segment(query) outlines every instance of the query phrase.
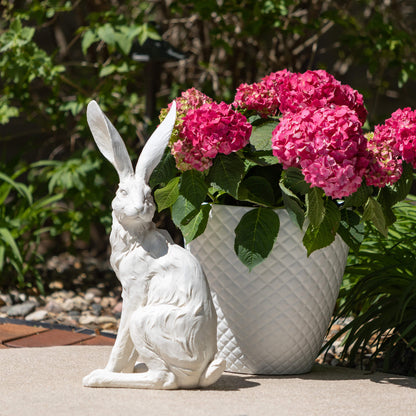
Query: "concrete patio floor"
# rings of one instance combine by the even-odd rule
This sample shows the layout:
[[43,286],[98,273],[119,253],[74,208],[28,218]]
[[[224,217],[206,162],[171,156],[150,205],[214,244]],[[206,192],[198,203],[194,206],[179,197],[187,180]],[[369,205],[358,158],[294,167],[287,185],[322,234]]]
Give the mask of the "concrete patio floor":
[[35,348],[0,348],[0,416],[7,416],[91,415],[192,416],[207,415],[224,416],[302,415],[306,416],[357,415],[415,416],[416,412],[416,379],[407,377],[380,373],[366,374],[362,371],[333,367],[315,366],[312,372],[304,375],[269,377],[225,373],[217,383],[205,390],[156,391],[117,389],[94,389],[81,387],[81,379],[93,369],[104,367],[111,350],[110,346],[73,345],[66,346]]

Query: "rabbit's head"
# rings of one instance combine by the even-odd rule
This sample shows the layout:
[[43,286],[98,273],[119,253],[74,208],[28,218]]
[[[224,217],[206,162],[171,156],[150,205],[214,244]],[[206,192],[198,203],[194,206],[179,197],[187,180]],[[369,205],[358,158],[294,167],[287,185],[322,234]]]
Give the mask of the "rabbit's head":
[[87,120],[95,141],[100,151],[113,165],[117,171],[120,179],[119,186],[112,204],[113,211],[119,222],[125,226],[151,222],[155,211],[155,206],[148,182],[151,174],[161,159],[169,141],[176,117],[176,106],[174,101],[167,116],[147,142],[143,149],[135,170],[134,169],[122,138],[94,100],[88,104],[87,113]]

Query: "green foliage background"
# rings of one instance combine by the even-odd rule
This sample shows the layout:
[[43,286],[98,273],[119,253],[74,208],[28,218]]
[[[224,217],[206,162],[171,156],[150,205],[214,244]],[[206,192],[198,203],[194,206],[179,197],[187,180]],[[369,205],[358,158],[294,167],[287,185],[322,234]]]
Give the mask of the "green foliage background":
[[325,68],[343,82],[347,82],[364,94],[373,124],[385,118],[398,107],[415,106],[416,54],[413,43],[416,29],[416,7],[411,0],[363,0],[339,2],[334,0],[268,0],[144,1],[22,0],[14,2],[1,0],[0,49],[0,288],[37,286],[41,289],[44,282],[42,266],[47,258],[59,251],[76,250],[80,240],[89,242],[89,249],[106,250],[105,238],[110,222],[110,204],[117,178],[112,168],[96,151],[86,124],[85,109],[89,99],[96,99],[112,120],[126,141],[133,158],[137,156],[156,120],[145,118],[146,66],[131,59],[130,54],[134,42],[141,44],[149,38],[166,40],[189,56],[186,60],[160,64],[160,82],[157,94],[157,107],[163,107],[183,90],[193,86],[218,99],[231,100],[240,82],[255,82],[268,73],[285,68],[294,71]]

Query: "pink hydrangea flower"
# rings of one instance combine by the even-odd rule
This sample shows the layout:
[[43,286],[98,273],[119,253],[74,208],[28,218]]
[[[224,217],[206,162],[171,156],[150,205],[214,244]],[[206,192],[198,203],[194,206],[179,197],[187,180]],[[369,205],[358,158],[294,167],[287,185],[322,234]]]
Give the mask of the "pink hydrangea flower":
[[408,106],[407,108],[396,110],[389,119],[386,120],[384,125],[375,127],[375,135],[381,140],[393,140],[392,145],[393,149],[400,154],[403,160],[407,162],[416,168],[416,110],[412,111]]
[[233,106],[240,109],[245,109],[254,111],[263,117],[274,116],[278,112],[280,103],[279,96],[279,89],[284,80],[290,73],[286,70],[281,70],[283,71],[274,72],[263,78],[261,82],[252,84],[243,83],[238,88],[234,99]]
[[212,102],[203,105],[198,108],[189,110],[183,120],[179,135],[179,140],[172,145],[172,152],[176,159],[178,168],[182,170],[195,169],[201,171],[206,170],[211,164],[213,159],[219,153],[228,154],[238,151],[248,144],[251,133],[252,127],[247,121],[245,116],[233,110],[231,106],[223,102],[219,103]]
[[[181,96],[175,99],[176,105],[176,119],[174,128],[170,140],[171,145],[178,140],[183,118],[187,113],[190,109],[194,109],[199,107],[204,104],[209,103],[214,100],[195,88],[191,88],[181,93]],[[159,118],[161,123],[167,115],[171,107],[172,103],[170,103],[167,108],[162,109],[160,113]]]
[[394,144],[394,136],[384,136],[383,129],[376,125],[375,133],[367,134],[366,136],[368,141],[367,146],[367,150],[369,154],[369,163],[365,177],[367,185],[374,186],[381,188],[389,184],[393,184],[399,180],[402,174],[402,161],[397,151],[393,150]]
[[345,106],[337,106],[333,107],[325,107],[316,109],[306,108],[295,113],[288,112],[282,118],[272,135],[272,145],[273,153],[279,160],[285,169],[292,167],[301,168],[306,180],[313,187],[317,186],[323,189],[327,195],[333,198],[341,198],[350,195],[358,189],[361,184],[363,175],[368,164],[368,159],[366,153],[366,140],[363,134],[361,124],[356,112]]
[[367,116],[367,112],[364,106],[362,95],[347,85],[343,85],[331,75],[323,70],[319,70],[313,71],[309,70],[304,73],[294,73],[284,78],[283,82],[280,89],[280,111],[294,113],[304,108],[319,108],[329,106],[344,105],[356,112],[361,123],[364,124]]
[[[204,104],[213,102],[213,99],[209,97],[200,91],[194,88],[191,88],[181,93],[181,96],[176,98],[176,105],[177,117],[185,116],[188,110],[198,108]],[[168,107],[170,109],[171,105],[170,103]]]

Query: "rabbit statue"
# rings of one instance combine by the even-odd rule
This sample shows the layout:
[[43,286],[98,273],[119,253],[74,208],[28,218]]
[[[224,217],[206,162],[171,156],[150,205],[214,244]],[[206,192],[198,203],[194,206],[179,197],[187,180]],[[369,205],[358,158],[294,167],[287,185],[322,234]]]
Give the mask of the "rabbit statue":
[[103,387],[165,389],[194,388],[208,386],[218,380],[225,368],[225,361],[216,358],[217,348],[216,334],[217,318],[206,277],[197,259],[188,251],[174,242],[166,231],[157,229],[152,219],[156,209],[148,183],[151,173],[161,159],[170,137],[176,118],[176,106],[174,101],[169,113],[148,141],[143,149],[135,170],[132,164],[122,138],[94,100],[87,107],[87,120],[99,150],[113,165],[118,172],[120,183],[112,204],[113,220],[110,242],[112,251],[110,262],[122,286],[123,307],[117,337],[105,369],[98,369],[83,378],[83,385],[89,387]]

